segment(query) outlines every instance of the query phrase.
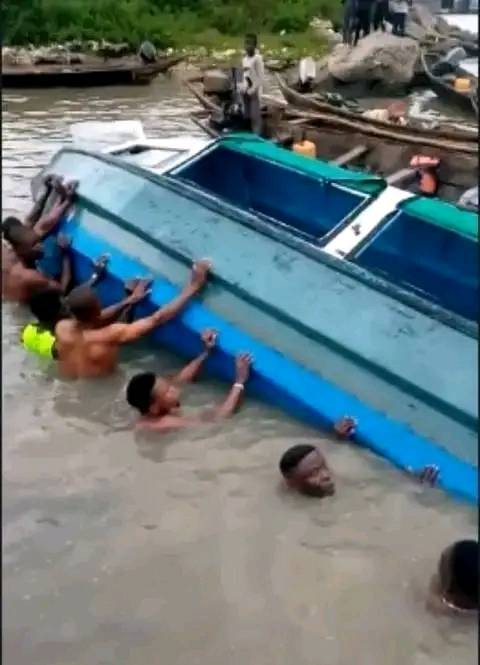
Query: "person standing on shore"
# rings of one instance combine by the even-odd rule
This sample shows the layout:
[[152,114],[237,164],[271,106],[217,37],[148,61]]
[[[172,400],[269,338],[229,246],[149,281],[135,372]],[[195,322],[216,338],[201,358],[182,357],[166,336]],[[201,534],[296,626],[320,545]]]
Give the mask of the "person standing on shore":
[[386,29],[385,22],[388,18],[389,14],[389,5],[388,0],[377,0],[374,11],[373,22],[373,26],[375,32],[380,29],[384,33]]
[[360,31],[362,34],[362,38],[370,34],[372,14],[372,4],[373,0],[356,0],[355,23],[355,36],[353,45],[356,46],[360,37]]
[[350,45],[352,42],[352,36],[355,24],[356,8],[356,0],[341,0],[344,8],[343,17],[343,28],[342,26],[343,43]]
[[247,34],[245,38],[245,54],[242,61],[243,77],[243,82],[241,90],[243,105],[244,115],[250,122],[251,131],[261,136],[262,125],[261,116],[261,97],[264,80],[264,68],[263,59],[257,47],[257,37],[253,34]]
[[392,16],[392,34],[402,37],[405,37],[405,29],[409,5],[408,0],[390,0],[389,5]]

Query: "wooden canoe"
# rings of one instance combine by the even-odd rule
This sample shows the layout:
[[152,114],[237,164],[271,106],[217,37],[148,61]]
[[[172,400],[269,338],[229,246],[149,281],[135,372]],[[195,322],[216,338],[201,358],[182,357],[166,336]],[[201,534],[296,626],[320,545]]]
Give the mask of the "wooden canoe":
[[364,118],[361,114],[334,106],[318,100],[313,96],[299,93],[287,85],[281,77],[277,76],[278,85],[286,101],[292,106],[308,112],[312,112],[333,124],[337,123],[346,127],[350,126],[354,129],[373,135],[414,143],[427,143],[441,148],[445,140],[454,142],[458,144],[465,144],[467,152],[478,152],[478,135],[458,130],[436,129],[418,129],[408,126],[394,125],[377,120]]
[[2,83],[5,88],[33,88],[56,87],[79,87],[102,86],[124,84],[148,84],[159,74],[166,71],[183,60],[183,56],[160,58],[152,64],[144,64],[137,59],[123,59],[119,62],[104,63],[100,61],[93,63],[69,65],[60,64],[56,65],[18,66],[2,66]]
[[[423,52],[420,55],[422,66],[429,83],[430,88],[434,91],[439,98],[456,106],[466,112],[475,113],[475,108],[472,102],[472,91],[462,93],[455,90],[451,82],[445,80],[441,77],[437,76],[432,73],[432,67],[435,63],[437,56],[432,54],[427,54]],[[467,72],[463,71],[462,76],[470,79],[475,85],[475,77]]]

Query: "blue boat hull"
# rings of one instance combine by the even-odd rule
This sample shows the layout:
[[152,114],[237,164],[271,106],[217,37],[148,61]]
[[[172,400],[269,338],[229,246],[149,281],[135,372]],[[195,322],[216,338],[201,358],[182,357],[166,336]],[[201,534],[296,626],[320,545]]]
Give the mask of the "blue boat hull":
[[[153,341],[190,357],[198,350],[198,335],[205,326],[220,330],[219,349],[209,366],[212,374],[231,380],[232,358],[240,350],[251,350],[255,357],[255,370],[250,391],[296,416],[322,427],[349,413],[358,419],[358,441],[404,469],[418,469],[427,464],[437,464],[441,470],[440,484],[451,493],[473,502],[477,502],[476,437],[476,381],[471,369],[476,357],[476,339],[410,308],[325,263],[317,263],[239,223],[228,208],[218,215],[218,202],[199,203],[187,188],[182,197],[166,178],[150,179],[111,160],[66,150],[55,158],[50,170],[80,180],[80,199],[73,218],[64,222],[64,230],[72,236],[75,276],[79,282],[90,276],[91,261],[104,251],[110,253],[109,278],[99,288],[105,305],[123,296],[122,281],[143,273],[154,274],[155,283],[150,300],[138,309],[138,316],[168,301],[186,278],[191,258],[211,257],[215,264],[214,278],[202,302],[193,303],[180,318],[155,332]],[[445,353],[446,343],[457,352]]]

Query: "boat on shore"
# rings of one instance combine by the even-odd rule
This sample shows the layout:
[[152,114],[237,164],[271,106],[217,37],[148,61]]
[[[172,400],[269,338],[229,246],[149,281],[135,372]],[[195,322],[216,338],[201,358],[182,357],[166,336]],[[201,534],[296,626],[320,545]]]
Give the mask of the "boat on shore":
[[145,64],[137,58],[124,58],[113,61],[103,61],[99,59],[92,62],[71,65],[63,64],[16,65],[2,66],[2,84],[6,88],[79,87],[102,86],[125,84],[150,84],[160,73],[164,73],[183,60],[183,56],[174,56],[172,57],[160,57],[154,63]]
[[430,87],[440,99],[452,104],[465,111],[478,115],[474,101],[478,81],[478,77],[471,74],[466,70],[459,69],[458,76],[470,80],[470,88],[463,92],[455,89],[453,80],[447,79],[442,76],[438,76],[433,73],[432,69],[437,60],[437,56],[435,55],[422,52],[420,55],[422,66]]
[[352,122],[363,132],[375,136],[390,138],[407,143],[430,145],[434,147],[441,147],[447,142],[446,147],[466,152],[478,152],[478,134],[457,129],[438,128],[434,129],[420,128],[413,125],[395,125],[378,120],[366,118],[360,114],[344,109],[335,107],[325,102],[319,101],[315,95],[303,94],[298,92],[289,86],[281,77],[277,75],[277,80],[280,90],[286,101],[292,107],[319,114],[333,116],[332,121],[347,128],[354,126],[347,123]]
[[122,281],[140,274],[152,273],[155,279],[150,297],[137,311],[144,315],[173,296],[186,276],[192,260],[207,255],[214,262],[211,283],[201,300],[190,305],[182,316],[153,333],[152,341],[190,357],[197,351],[199,331],[208,326],[219,330],[218,349],[207,368],[219,378],[231,379],[232,357],[240,350],[252,350],[256,361],[248,391],[316,425],[331,424],[346,413],[358,419],[357,441],[404,469],[438,464],[441,487],[469,501],[477,502],[477,371],[478,232],[476,215],[439,201],[426,200],[390,186],[383,179],[303,157],[252,135],[238,134],[215,140],[162,173],[135,160],[135,149],[110,155],[67,146],[58,152],[44,171],[79,180],[78,203],[61,228],[71,236],[75,280],[88,278],[92,259],[105,251],[111,255],[106,283],[99,289],[106,305],[122,292]]

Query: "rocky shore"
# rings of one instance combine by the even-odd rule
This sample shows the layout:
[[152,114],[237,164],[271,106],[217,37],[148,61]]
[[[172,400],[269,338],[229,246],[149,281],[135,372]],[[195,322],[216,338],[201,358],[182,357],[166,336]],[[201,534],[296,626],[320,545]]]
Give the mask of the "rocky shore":
[[[397,88],[399,92],[414,79],[419,70],[419,54],[421,48],[434,49],[441,54],[456,46],[465,45],[475,48],[477,44],[476,35],[451,25],[441,17],[434,15],[422,5],[414,5],[410,11],[405,38],[399,38],[387,33],[375,32],[361,40],[356,47],[343,44],[341,36],[328,21],[316,17],[311,21],[310,28],[318,37],[319,51],[327,51],[328,55],[317,61],[317,86],[322,89],[334,89],[343,85],[347,94],[361,94],[361,87],[368,87],[372,80],[391,91]],[[9,67],[25,67],[58,64],[79,65],[95,61],[103,61],[131,56],[132,50],[127,43],[113,44],[105,41],[85,43],[75,41],[63,44],[53,44],[42,47],[2,47],[2,65]],[[184,61],[175,69],[193,75],[213,66],[224,66],[237,64],[242,52],[237,49],[210,49],[199,47],[178,50],[168,49],[163,55],[184,55]],[[299,61],[294,49],[285,46],[278,49],[269,49],[262,45],[262,50],[267,70],[282,71],[295,68]]]

